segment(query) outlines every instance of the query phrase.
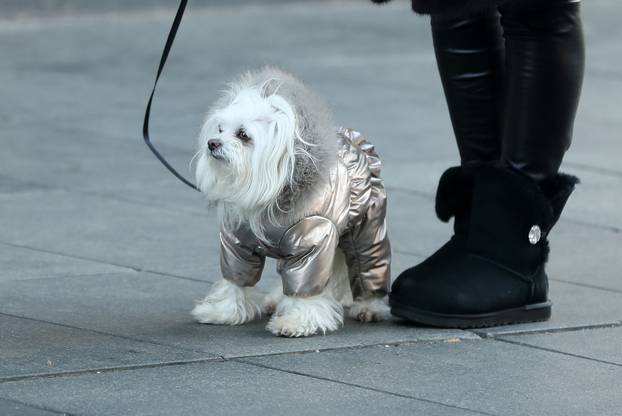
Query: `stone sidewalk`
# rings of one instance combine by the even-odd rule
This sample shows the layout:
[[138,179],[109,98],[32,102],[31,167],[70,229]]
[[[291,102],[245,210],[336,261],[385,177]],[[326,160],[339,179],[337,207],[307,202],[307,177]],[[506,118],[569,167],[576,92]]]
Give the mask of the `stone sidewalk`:
[[[201,197],[177,182],[150,154],[141,142],[140,130],[145,102],[173,9],[0,21],[0,364],[0,415],[184,415],[279,414],[564,415],[622,415],[622,177],[621,156],[622,36],[619,0],[592,0],[583,5],[589,62],[573,144],[563,169],[583,179],[551,238],[550,276],[554,315],[550,322],[472,331],[428,329],[395,322],[365,325],[350,321],[337,333],[303,339],[277,339],[264,330],[265,321],[239,327],[218,327],[193,324],[188,311],[218,277],[216,223]],[[379,9],[360,1],[241,6],[208,8],[190,7],[156,100],[151,131],[160,148],[185,174],[203,114],[224,84],[244,69],[275,63],[300,75],[327,99],[341,124],[357,128],[372,139],[384,159],[384,175],[389,191],[389,223],[397,271],[421,260],[448,238],[450,227],[435,220],[432,198],[440,173],[458,159],[435,65],[426,19],[413,16],[404,2]],[[268,265],[264,288],[275,278],[273,263]]]

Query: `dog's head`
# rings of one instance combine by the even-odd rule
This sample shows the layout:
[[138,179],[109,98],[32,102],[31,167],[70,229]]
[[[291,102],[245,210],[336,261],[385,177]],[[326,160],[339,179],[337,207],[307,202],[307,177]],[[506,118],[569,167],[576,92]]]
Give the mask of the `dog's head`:
[[[327,149],[334,140],[334,131],[328,110],[319,99],[294,77],[277,69],[268,68],[261,71],[247,74],[239,81],[230,85],[223,98],[218,101],[210,112],[200,134],[196,174],[197,185],[211,202],[223,202],[244,215],[265,211],[272,207],[278,207],[280,197],[285,191],[294,189],[318,176],[318,170],[326,161]],[[332,132],[332,140],[327,137]]]

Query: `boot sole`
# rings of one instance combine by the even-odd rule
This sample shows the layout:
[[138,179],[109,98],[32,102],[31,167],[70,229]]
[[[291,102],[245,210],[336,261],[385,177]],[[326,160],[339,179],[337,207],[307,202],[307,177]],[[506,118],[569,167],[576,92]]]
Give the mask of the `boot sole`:
[[422,310],[406,305],[401,304],[393,300],[389,296],[389,302],[391,309],[391,313],[395,316],[416,323],[434,327],[467,329],[535,322],[545,321],[549,319],[551,315],[551,301],[541,303],[528,305],[516,308],[482,314],[446,314],[438,313]]

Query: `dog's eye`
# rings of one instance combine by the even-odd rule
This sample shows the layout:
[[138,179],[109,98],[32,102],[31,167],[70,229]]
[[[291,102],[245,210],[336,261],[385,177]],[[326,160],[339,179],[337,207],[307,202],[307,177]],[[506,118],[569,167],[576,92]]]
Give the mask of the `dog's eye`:
[[238,138],[245,143],[248,143],[251,139],[248,135],[244,129],[239,129],[236,135],[237,139]]
[[218,125],[218,132],[221,133],[223,132],[223,130],[221,126],[222,125]]

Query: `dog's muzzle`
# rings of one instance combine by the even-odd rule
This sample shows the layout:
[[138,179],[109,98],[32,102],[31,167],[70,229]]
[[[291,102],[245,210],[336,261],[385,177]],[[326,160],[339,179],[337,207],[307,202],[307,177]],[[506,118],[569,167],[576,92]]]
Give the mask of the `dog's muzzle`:
[[224,156],[221,154],[221,150],[223,145],[222,141],[218,139],[209,139],[207,143],[207,146],[210,153],[214,158],[220,160],[224,160]]

